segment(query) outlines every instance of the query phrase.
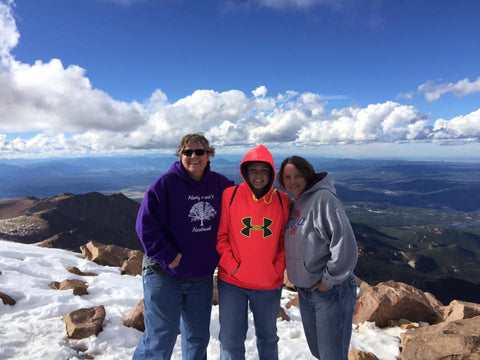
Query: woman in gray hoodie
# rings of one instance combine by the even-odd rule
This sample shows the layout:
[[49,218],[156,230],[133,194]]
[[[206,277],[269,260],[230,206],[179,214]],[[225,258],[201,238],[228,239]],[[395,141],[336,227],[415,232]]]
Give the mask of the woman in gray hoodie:
[[294,198],[290,218],[286,226],[285,237],[286,262],[288,278],[297,287],[298,291],[302,321],[305,333],[310,350],[315,357],[322,360],[347,360],[352,327],[353,312],[357,294],[357,287],[353,273],[358,257],[357,245],[353,231],[342,204],[337,195],[330,177],[327,172],[316,174],[311,164],[301,156],[287,157],[282,163],[279,174],[279,182]]

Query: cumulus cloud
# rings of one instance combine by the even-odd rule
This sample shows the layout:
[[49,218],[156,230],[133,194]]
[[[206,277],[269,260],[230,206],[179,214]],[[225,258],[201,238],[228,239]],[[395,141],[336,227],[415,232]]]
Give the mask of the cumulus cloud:
[[23,64],[9,58],[0,75],[0,126],[5,131],[48,131],[52,130],[68,132],[83,131],[91,129],[99,129],[117,131],[129,131],[148,119],[142,106],[136,103],[129,104],[112,99],[109,95],[100,90],[92,89],[89,79],[85,75],[85,70],[75,65],[64,68],[60,60],[54,59],[47,63],[37,62],[33,65]]
[[351,107],[339,110],[334,110],[327,116],[317,120],[311,121],[305,126],[301,130],[298,137],[298,141],[305,144],[361,143],[376,142],[393,142],[407,140],[417,140],[422,137],[422,132],[427,122],[427,118],[412,106],[401,105],[394,102],[389,101],[382,104],[369,105],[365,108],[357,108]]
[[436,140],[446,140],[461,139],[473,141],[477,141],[480,137],[480,109],[464,116],[459,116],[455,117],[450,120],[440,119],[436,120],[433,127],[432,137]]
[[[18,43],[19,35],[11,9],[13,2],[0,1],[0,157],[41,155],[84,154],[126,152],[134,150],[172,149],[185,133],[202,132],[217,146],[249,146],[260,143],[276,145],[315,146],[323,144],[422,141],[461,142],[476,141],[480,138],[480,110],[448,120],[440,119],[429,125],[430,119],[416,108],[389,101],[364,107],[350,107],[327,111],[327,97],[315,93],[290,90],[280,94],[270,95],[266,86],[259,86],[248,94],[236,89],[227,91],[199,90],[172,103],[164,92],[158,88],[145,103],[118,101],[102,90],[93,88],[84,68],[74,65],[65,66],[58,58],[47,62],[37,61],[32,64],[21,63],[11,55],[11,51]],[[14,138],[8,134],[22,132],[35,135]],[[467,81],[462,88],[472,90],[476,85]]]
[[10,50],[14,48],[18,43],[20,35],[16,27],[15,21],[11,10],[11,6],[13,6],[13,0],[9,0],[5,2],[0,2],[0,55],[2,58],[10,56]]
[[416,93],[423,94],[428,102],[432,102],[438,100],[443,94],[451,93],[458,97],[463,97],[471,94],[480,92],[480,76],[475,81],[471,81],[466,78],[455,83],[448,83],[436,84],[433,82],[429,81],[419,86]]

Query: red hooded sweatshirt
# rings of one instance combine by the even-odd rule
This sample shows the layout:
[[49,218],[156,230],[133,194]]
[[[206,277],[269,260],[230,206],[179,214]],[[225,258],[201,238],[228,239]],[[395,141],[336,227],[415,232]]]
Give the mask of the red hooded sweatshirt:
[[[282,285],[284,279],[285,261],[284,238],[284,228],[289,216],[289,198],[287,194],[273,188],[275,173],[273,157],[265,146],[260,145],[247,152],[240,165],[240,171],[244,182],[237,187],[233,186],[225,189],[222,198],[222,208],[216,248],[221,257],[218,267],[218,277],[224,281],[244,288],[269,290],[274,289]],[[266,162],[271,167],[270,180],[262,196],[257,199],[248,183],[247,168],[248,162],[260,162]]]

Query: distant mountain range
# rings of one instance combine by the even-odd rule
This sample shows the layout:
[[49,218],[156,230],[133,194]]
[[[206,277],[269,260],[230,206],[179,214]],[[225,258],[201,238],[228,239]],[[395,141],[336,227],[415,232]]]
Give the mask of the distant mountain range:
[[[388,228],[389,234],[360,222],[352,222],[359,248],[360,256],[355,275],[371,284],[389,280],[405,282],[423,290],[432,292],[439,300],[446,304],[455,299],[480,303],[480,235],[460,229],[423,227],[401,228],[395,234],[394,228]],[[77,195],[66,193],[46,198],[24,197],[0,201],[0,239],[26,243],[38,243],[43,246],[67,249],[78,252],[80,246],[91,240],[133,249],[143,249],[135,232],[135,223],[139,203],[119,193],[107,195],[96,192]]]
[[[422,162],[416,162],[396,160],[366,160],[309,158],[317,170],[330,172],[335,182],[339,196],[345,202],[370,202],[401,206],[407,206],[436,209],[446,209],[471,212],[480,210],[480,163]],[[173,155],[158,155],[154,156],[96,157],[68,159],[40,160],[0,160],[0,199],[6,199],[26,196],[49,197],[59,193],[81,194],[96,191],[107,194],[121,192],[132,198],[140,199],[148,186],[161,174],[166,171],[176,159]],[[238,183],[241,179],[238,168],[242,156],[217,156],[212,159],[212,169],[221,172]],[[278,168],[283,157],[275,159]]]

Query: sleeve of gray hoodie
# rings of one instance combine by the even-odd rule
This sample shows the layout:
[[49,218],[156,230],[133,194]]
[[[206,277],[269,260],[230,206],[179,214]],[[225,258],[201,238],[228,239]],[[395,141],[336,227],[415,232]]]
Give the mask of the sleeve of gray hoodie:
[[320,226],[323,228],[321,232],[327,237],[326,241],[328,242],[331,255],[323,271],[322,283],[330,289],[340,284],[348,278],[352,274],[357,263],[358,255],[357,245],[353,231],[349,220],[346,214],[342,202],[333,194],[326,191],[325,197],[321,203],[323,207],[319,212],[316,221],[316,226]]

